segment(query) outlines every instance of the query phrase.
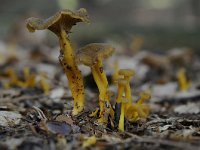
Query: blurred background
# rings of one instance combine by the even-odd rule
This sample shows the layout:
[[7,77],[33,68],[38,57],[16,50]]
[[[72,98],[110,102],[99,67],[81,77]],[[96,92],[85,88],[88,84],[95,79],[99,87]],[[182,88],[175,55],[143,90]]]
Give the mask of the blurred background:
[[147,0],[149,1],[143,0],[18,0],[16,1],[0,0],[1,3],[0,8],[0,40],[8,42],[15,42],[22,46],[38,45],[41,41],[49,46],[53,46],[58,45],[57,40],[53,34],[47,31],[41,32],[37,32],[38,35],[34,36],[27,31],[25,27],[25,19],[32,17],[48,18],[49,17],[59,10],[66,9],[76,10],[82,7],[86,8],[91,19],[91,25],[80,24],[73,28],[71,36],[72,40],[75,45],[80,46],[93,42],[107,42],[116,43],[120,45],[123,45],[128,49],[136,44],[137,49],[145,49],[158,51],[163,50],[167,50],[176,47],[188,47],[199,53],[200,46],[199,42],[200,36],[200,0]]

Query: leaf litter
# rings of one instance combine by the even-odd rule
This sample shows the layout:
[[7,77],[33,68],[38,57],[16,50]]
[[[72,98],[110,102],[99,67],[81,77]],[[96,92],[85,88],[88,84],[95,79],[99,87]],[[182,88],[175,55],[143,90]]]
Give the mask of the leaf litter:
[[[138,99],[140,90],[151,90],[152,97],[148,104],[151,110],[150,116],[132,123],[125,119],[125,132],[123,133],[118,131],[113,122],[109,121],[108,125],[100,125],[98,122],[98,99],[97,88],[91,81],[86,83],[87,96],[86,97],[86,106],[83,112],[76,116],[72,116],[73,100],[67,82],[63,82],[63,73],[61,68],[54,58],[54,49],[46,48],[51,56],[47,57],[46,54],[37,53],[32,50],[23,55],[23,49],[19,48],[13,49],[21,55],[13,56],[12,52],[9,53],[2,45],[1,54],[6,53],[5,57],[1,62],[1,72],[0,76],[1,80],[0,97],[0,139],[1,137],[0,147],[6,149],[46,149],[50,150],[59,149],[85,149],[86,147],[90,149],[129,149],[133,148],[138,149],[145,149],[149,148],[158,149],[199,149],[200,133],[200,115],[199,110],[200,92],[198,87],[199,77],[190,78],[191,82],[190,88],[184,92],[179,90],[179,84],[176,78],[177,66],[177,59],[183,56],[186,52],[173,52],[164,54],[156,59],[156,63],[153,58],[157,57],[158,54],[154,53],[150,54],[143,51],[139,52],[133,56],[128,56],[124,50],[124,56],[116,53],[111,60],[105,62],[105,71],[108,77],[112,78],[112,73],[108,72],[114,72],[114,68],[111,64],[115,61],[119,60],[124,63],[119,65],[125,68],[130,68],[135,70],[137,78],[130,81],[132,88],[131,90],[135,96],[134,100]],[[45,78],[49,87],[49,92],[45,94],[43,89],[39,86],[27,87],[12,86],[8,89],[3,88],[3,84],[9,82],[9,77],[5,75],[6,68],[12,68],[16,73],[20,80],[24,81],[24,76],[22,72],[25,67],[29,67],[36,75],[40,75],[45,71],[47,75]],[[189,75],[194,73],[199,74],[198,69],[196,72],[196,67],[200,66],[199,62],[192,62],[189,57],[184,56],[179,65],[186,68],[189,62],[190,68],[186,71]],[[111,97],[111,101],[115,101],[117,89],[113,88],[115,96]],[[84,76],[85,82],[90,74]],[[164,58],[165,62],[159,59]],[[14,56],[14,60],[9,58]],[[9,44],[1,42],[4,45]],[[155,64],[161,61],[159,65]]]

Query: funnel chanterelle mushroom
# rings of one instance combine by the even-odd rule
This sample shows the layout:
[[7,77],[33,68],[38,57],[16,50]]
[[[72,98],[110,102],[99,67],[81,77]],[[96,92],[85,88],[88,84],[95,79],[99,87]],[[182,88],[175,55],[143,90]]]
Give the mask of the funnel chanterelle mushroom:
[[124,79],[118,79],[118,94],[116,99],[115,110],[115,122],[118,123],[118,129],[123,132],[124,130],[124,120],[125,110],[125,106],[128,101],[123,95],[125,90],[126,84],[127,86],[127,81]]
[[77,22],[84,22],[88,23],[89,21],[87,14],[87,11],[82,8],[76,12],[73,12],[69,10],[64,10],[57,13],[53,16],[45,20],[43,20],[36,18],[31,18],[27,19],[27,28],[28,28],[30,32],[34,32],[36,30],[41,30],[48,29],[54,33],[58,36],[61,50],[60,49],[60,54],[59,59],[62,66],[63,67],[67,77],[69,81],[69,86],[72,92],[72,95],[74,99],[74,104],[73,115],[75,115],[82,111],[84,107],[84,97],[85,99],[83,80],[81,73],[78,68],[75,62],[73,50],[68,35],[73,25],[76,25]]
[[178,80],[179,86],[180,91],[187,91],[188,90],[190,86],[190,82],[187,77],[186,70],[185,68],[180,68],[177,73],[176,75]]
[[104,123],[108,121],[104,118],[105,112],[106,103],[108,103],[108,100],[106,100],[106,94],[108,87],[108,83],[106,75],[103,70],[103,59],[104,59],[110,56],[114,52],[114,48],[112,46],[105,44],[95,43],[91,43],[93,44],[89,44],[78,50],[76,54],[76,62],[80,64],[83,64],[90,67],[95,81],[99,90],[100,112],[100,117],[99,121],[100,123]]
[[146,102],[144,101],[146,101],[150,100],[151,96],[150,93],[145,91],[146,92],[140,92],[140,97],[136,104],[127,105],[129,106],[126,109],[126,117],[130,122],[134,122],[141,118],[146,119],[148,117],[150,109],[148,105],[144,103]]
[[119,75],[123,76],[123,77],[127,82],[125,89],[125,93],[127,100],[128,98],[129,103],[132,103],[132,98],[131,94],[130,81],[131,76],[134,76],[135,75],[135,71],[131,69],[120,69],[119,71]]

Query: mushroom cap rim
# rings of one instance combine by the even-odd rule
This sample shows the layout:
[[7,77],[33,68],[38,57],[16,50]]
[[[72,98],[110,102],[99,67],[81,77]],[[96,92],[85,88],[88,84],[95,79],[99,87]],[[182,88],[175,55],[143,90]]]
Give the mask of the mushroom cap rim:
[[135,75],[135,71],[132,69],[120,69],[118,73],[120,74],[118,75],[130,76],[134,76]]
[[88,44],[78,50],[76,54],[76,62],[79,64],[83,64],[88,66],[92,66],[96,64],[99,61],[103,61],[101,60],[108,58],[114,51],[116,49],[108,44],[104,43],[90,43],[92,44]]
[[[82,8],[75,12],[71,12],[73,11],[67,9],[63,10],[60,11],[56,13],[50,17],[46,19],[42,19],[33,17],[27,19],[26,21],[26,25],[29,31],[31,32],[35,32],[35,30],[42,30],[50,28],[52,26],[61,19],[63,15],[68,16],[69,16],[73,19],[77,19],[77,22],[84,22],[88,23],[90,22],[88,17],[87,15],[87,11],[83,8]],[[60,22],[62,22],[61,20]]]

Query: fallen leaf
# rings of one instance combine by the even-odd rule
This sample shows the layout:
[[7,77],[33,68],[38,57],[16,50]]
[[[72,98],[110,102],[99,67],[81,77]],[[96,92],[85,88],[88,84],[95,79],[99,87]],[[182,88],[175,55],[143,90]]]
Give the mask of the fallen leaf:
[[72,131],[72,129],[70,125],[64,122],[50,121],[49,120],[46,124],[46,126],[49,132],[50,131],[51,133],[65,135],[69,135]]
[[64,96],[65,92],[63,88],[55,88],[57,89],[53,89],[50,93],[50,98],[55,102],[59,102],[62,97]]
[[189,103],[185,105],[181,105],[179,106],[174,108],[174,112],[181,114],[198,114],[200,111],[200,109],[198,105],[194,103]]
[[3,126],[12,126],[17,125],[19,124],[22,117],[21,114],[17,113],[19,112],[4,111],[0,111],[0,125]]
[[56,121],[60,122],[64,122],[69,124],[72,125],[73,123],[73,121],[71,117],[67,116],[62,114],[63,115],[59,115],[56,119]]

